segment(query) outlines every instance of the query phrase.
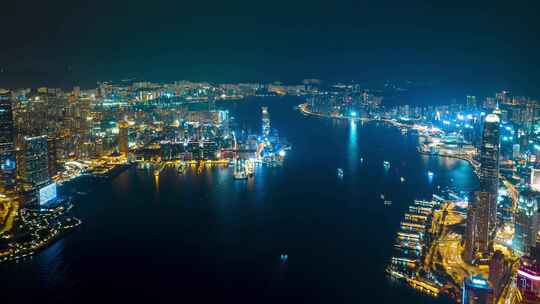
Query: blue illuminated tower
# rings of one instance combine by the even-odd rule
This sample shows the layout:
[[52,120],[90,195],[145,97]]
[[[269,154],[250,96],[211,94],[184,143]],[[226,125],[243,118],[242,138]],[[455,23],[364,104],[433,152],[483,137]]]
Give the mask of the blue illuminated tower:
[[15,134],[12,107],[12,95],[10,91],[0,89],[0,179],[1,177],[0,188],[3,190],[9,189],[13,187],[15,182],[16,168],[15,151],[14,142]]
[[44,136],[28,137],[24,137],[24,145],[21,160],[21,170],[20,170],[22,179],[27,182],[32,184],[37,190],[50,182],[48,163],[48,149],[47,136],[43,135]]
[[492,249],[492,242],[496,227],[496,208],[498,193],[500,134],[500,120],[498,116],[494,114],[488,114],[485,119],[480,150],[480,188],[476,195],[476,215],[476,240],[478,253],[485,257],[489,256]]
[[267,138],[269,136],[270,132],[270,120],[268,111],[268,107],[263,107],[261,108],[262,112],[262,134],[264,138]]

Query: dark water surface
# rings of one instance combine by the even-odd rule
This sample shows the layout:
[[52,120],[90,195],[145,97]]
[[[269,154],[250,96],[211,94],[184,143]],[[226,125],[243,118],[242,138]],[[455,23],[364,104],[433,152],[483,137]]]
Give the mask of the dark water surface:
[[[103,302],[179,302],[197,303],[213,301],[223,303],[444,303],[448,301],[424,296],[389,281],[384,272],[390,257],[396,231],[403,214],[414,198],[429,198],[437,187],[450,185],[459,190],[472,190],[478,184],[466,161],[421,156],[416,151],[416,137],[402,135],[398,130],[382,125],[341,122],[303,116],[291,108],[300,101],[290,98],[272,98],[225,104],[237,118],[256,129],[260,128],[260,105],[269,105],[272,126],[293,145],[282,168],[258,167],[254,181],[234,181],[230,169],[212,169],[198,173],[192,170],[183,175],[166,169],[156,181],[152,172],[132,169],[107,182],[96,184],[81,179],[74,184],[82,191],[92,189],[89,195],[78,198],[74,212],[85,224],[29,261],[0,265],[4,294],[20,302],[60,302],[73,303],[92,300]],[[394,202],[386,207],[380,198],[381,193]],[[289,254],[286,265],[280,262],[280,254]],[[344,168],[343,180],[337,177],[337,167]],[[392,162],[387,172],[382,164],[384,160]],[[427,170],[435,172],[433,180],[428,179]],[[401,175],[407,180],[401,183]]]

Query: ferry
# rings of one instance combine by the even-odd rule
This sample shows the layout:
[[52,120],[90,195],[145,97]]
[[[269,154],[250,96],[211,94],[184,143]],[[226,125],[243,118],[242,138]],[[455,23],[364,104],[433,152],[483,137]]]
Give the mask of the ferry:
[[233,178],[237,180],[244,180],[248,178],[248,174],[244,164],[242,161],[236,160],[233,169]]
[[239,171],[235,171],[233,174],[233,178],[237,180],[243,180],[248,178],[248,175],[244,172],[246,171],[240,170]]

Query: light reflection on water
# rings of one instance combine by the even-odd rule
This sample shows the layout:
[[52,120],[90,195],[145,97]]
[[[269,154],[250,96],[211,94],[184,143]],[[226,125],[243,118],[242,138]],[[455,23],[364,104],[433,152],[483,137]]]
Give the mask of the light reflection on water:
[[[224,299],[235,299],[245,294],[248,285],[255,303],[271,293],[281,299],[302,298],[304,302],[337,302],[401,303],[439,303],[438,300],[425,299],[408,289],[389,285],[384,271],[390,257],[396,231],[403,214],[413,199],[428,197],[436,186],[428,183],[427,170],[435,172],[434,184],[443,184],[454,178],[456,186],[473,187],[475,182],[466,163],[420,156],[396,129],[355,122],[317,119],[303,116],[291,110],[292,105],[276,103],[269,107],[272,123],[293,145],[283,167],[256,166],[255,177],[244,181],[234,181],[231,168],[211,167],[201,171],[193,165],[184,173],[166,169],[156,181],[151,171],[131,170],[106,183],[75,208],[85,224],[61,243],[57,243],[20,267],[0,264],[0,268],[7,277],[19,275],[27,279],[25,283],[8,282],[7,288],[18,286],[43,292],[43,281],[75,299],[79,299],[82,290],[70,287],[69,282],[93,287],[85,295],[97,295],[107,286],[120,289],[119,296],[125,295],[127,290],[147,290],[150,295],[178,296],[178,292],[201,297],[201,290],[220,290]],[[241,109],[252,107],[244,116],[251,117],[260,112],[260,104],[244,103]],[[291,259],[284,268],[279,262],[279,255],[287,252]],[[392,206],[384,206],[379,197],[381,193],[393,201]],[[392,162],[388,174],[383,171],[383,160]],[[343,180],[336,178],[338,166],[345,170]],[[38,281],[33,275],[37,269],[43,270]],[[407,182],[400,182],[400,176],[404,176]]]
[[358,150],[357,133],[357,123],[353,120],[351,120],[349,126],[349,131],[348,146],[347,155],[349,168],[349,172],[353,172],[356,171],[359,158]]

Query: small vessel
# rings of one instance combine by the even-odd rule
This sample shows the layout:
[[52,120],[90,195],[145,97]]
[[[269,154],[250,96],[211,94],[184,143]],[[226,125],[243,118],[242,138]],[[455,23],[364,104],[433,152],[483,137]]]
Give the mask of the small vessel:
[[344,173],[343,170],[344,169],[339,168],[338,167],[337,172],[339,178],[343,178]]
[[286,262],[288,258],[288,255],[286,254],[281,254],[280,259],[282,262]]
[[380,197],[382,200],[385,200],[385,198],[384,194],[381,194]]
[[360,162],[362,162],[362,164],[364,160],[362,156],[360,159]]
[[388,200],[384,200],[384,205],[391,205],[392,203],[392,201]]
[[234,170],[233,174],[233,178],[237,180],[241,180],[246,179],[248,178],[248,174],[244,171],[246,170]]
[[405,178],[404,177],[400,177],[400,180],[402,183],[405,182]]
[[428,177],[430,177],[430,178],[434,176],[434,173],[432,171],[428,171]]
[[384,160],[383,165],[385,168],[386,169],[388,169],[390,166],[390,162],[386,161],[385,162]]
[[233,178],[237,180],[243,180],[248,178],[248,175],[245,168],[245,164],[242,162],[238,160],[236,160],[234,165],[233,172]]

